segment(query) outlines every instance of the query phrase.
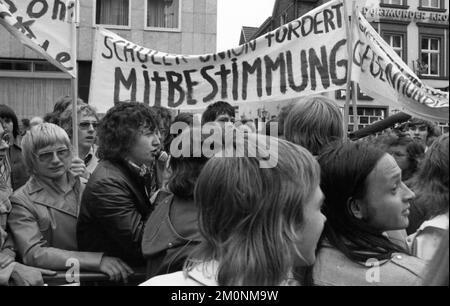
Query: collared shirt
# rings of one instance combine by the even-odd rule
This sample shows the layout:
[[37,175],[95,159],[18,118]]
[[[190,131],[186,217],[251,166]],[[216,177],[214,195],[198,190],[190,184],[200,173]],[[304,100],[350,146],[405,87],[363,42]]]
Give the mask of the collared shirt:
[[408,236],[407,241],[410,251],[413,255],[425,260],[432,260],[437,251],[446,234],[449,229],[449,213],[440,215],[430,220],[423,223],[419,228],[416,233]]
[[68,185],[65,190],[64,190],[55,184],[42,179],[35,178],[39,185],[35,186],[38,190],[35,191],[42,190],[40,189],[45,188],[48,196],[56,202],[65,204],[65,209],[74,214],[78,217],[80,202],[79,198],[80,194],[80,184],[72,175],[68,175]]
[[96,157],[97,148],[99,148],[95,145],[93,145],[90,149],[86,156],[83,159],[84,162],[86,167],[86,171],[90,174],[89,175],[93,173],[97,166],[99,162],[99,160],[97,156]]

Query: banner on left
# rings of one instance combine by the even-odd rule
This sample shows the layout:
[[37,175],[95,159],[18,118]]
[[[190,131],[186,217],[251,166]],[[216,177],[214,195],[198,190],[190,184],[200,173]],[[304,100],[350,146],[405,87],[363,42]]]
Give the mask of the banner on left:
[[0,22],[10,33],[21,41],[25,45],[36,51],[44,57],[50,62],[65,72],[69,73],[72,77],[76,78],[76,58],[72,51],[72,21],[75,15],[76,4],[74,0],[32,0],[0,0]]

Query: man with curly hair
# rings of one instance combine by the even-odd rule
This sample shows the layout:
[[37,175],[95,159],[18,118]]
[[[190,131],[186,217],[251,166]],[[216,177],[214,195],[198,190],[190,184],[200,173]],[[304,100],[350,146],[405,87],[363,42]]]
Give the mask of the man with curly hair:
[[77,229],[77,233],[79,249],[85,251],[99,251],[109,255],[121,258],[130,265],[137,267],[144,265],[141,249],[141,243],[144,225],[152,210],[149,199],[158,188],[155,177],[153,164],[161,146],[158,124],[155,112],[149,107],[141,103],[129,102],[118,104],[107,113],[98,126],[98,154],[101,161],[90,178],[83,195]]

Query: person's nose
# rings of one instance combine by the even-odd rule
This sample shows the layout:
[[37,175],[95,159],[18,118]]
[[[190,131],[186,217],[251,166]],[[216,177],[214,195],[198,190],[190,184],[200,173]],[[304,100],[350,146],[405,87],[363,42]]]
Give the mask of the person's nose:
[[161,145],[160,134],[158,134],[156,138],[155,136],[153,139],[152,145],[156,147],[160,146]]
[[53,156],[51,162],[51,164],[57,164],[61,162],[60,158],[58,157],[57,152],[53,152]]
[[416,196],[414,192],[403,183],[404,185],[404,195],[403,197],[404,201],[408,202],[414,200]]

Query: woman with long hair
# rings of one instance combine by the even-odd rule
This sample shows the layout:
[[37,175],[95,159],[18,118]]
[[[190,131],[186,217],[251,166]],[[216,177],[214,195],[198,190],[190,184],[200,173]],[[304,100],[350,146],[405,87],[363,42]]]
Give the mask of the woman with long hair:
[[378,149],[362,143],[339,143],[334,144],[323,151],[318,160],[322,170],[321,187],[326,198],[323,211],[327,219],[316,263],[313,268],[310,280],[315,285],[408,285],[419,284],[424,262],[409,255],[407,250],[387,238],[386,232],[406,229],[408,225],[410,202],[414,197],[414,193],[402,182],[401,170],[392,156]]
[[203,241],[190,257],[183,271],[153,278],[144,285],[180,285],[267,286],[296,284],[292,277],[294,266],[310,265],[314,262],[316,245],[322,231],[325,219],[320,211],[323,196],[319,186],[320,170],[316,160],[306,149],[285,141],[251,134],[238,133],[231,129],[226,132],[238,134],[216,156],[210,159],[201,172],[194,193],[195,202],[199,209],[199,226]]

